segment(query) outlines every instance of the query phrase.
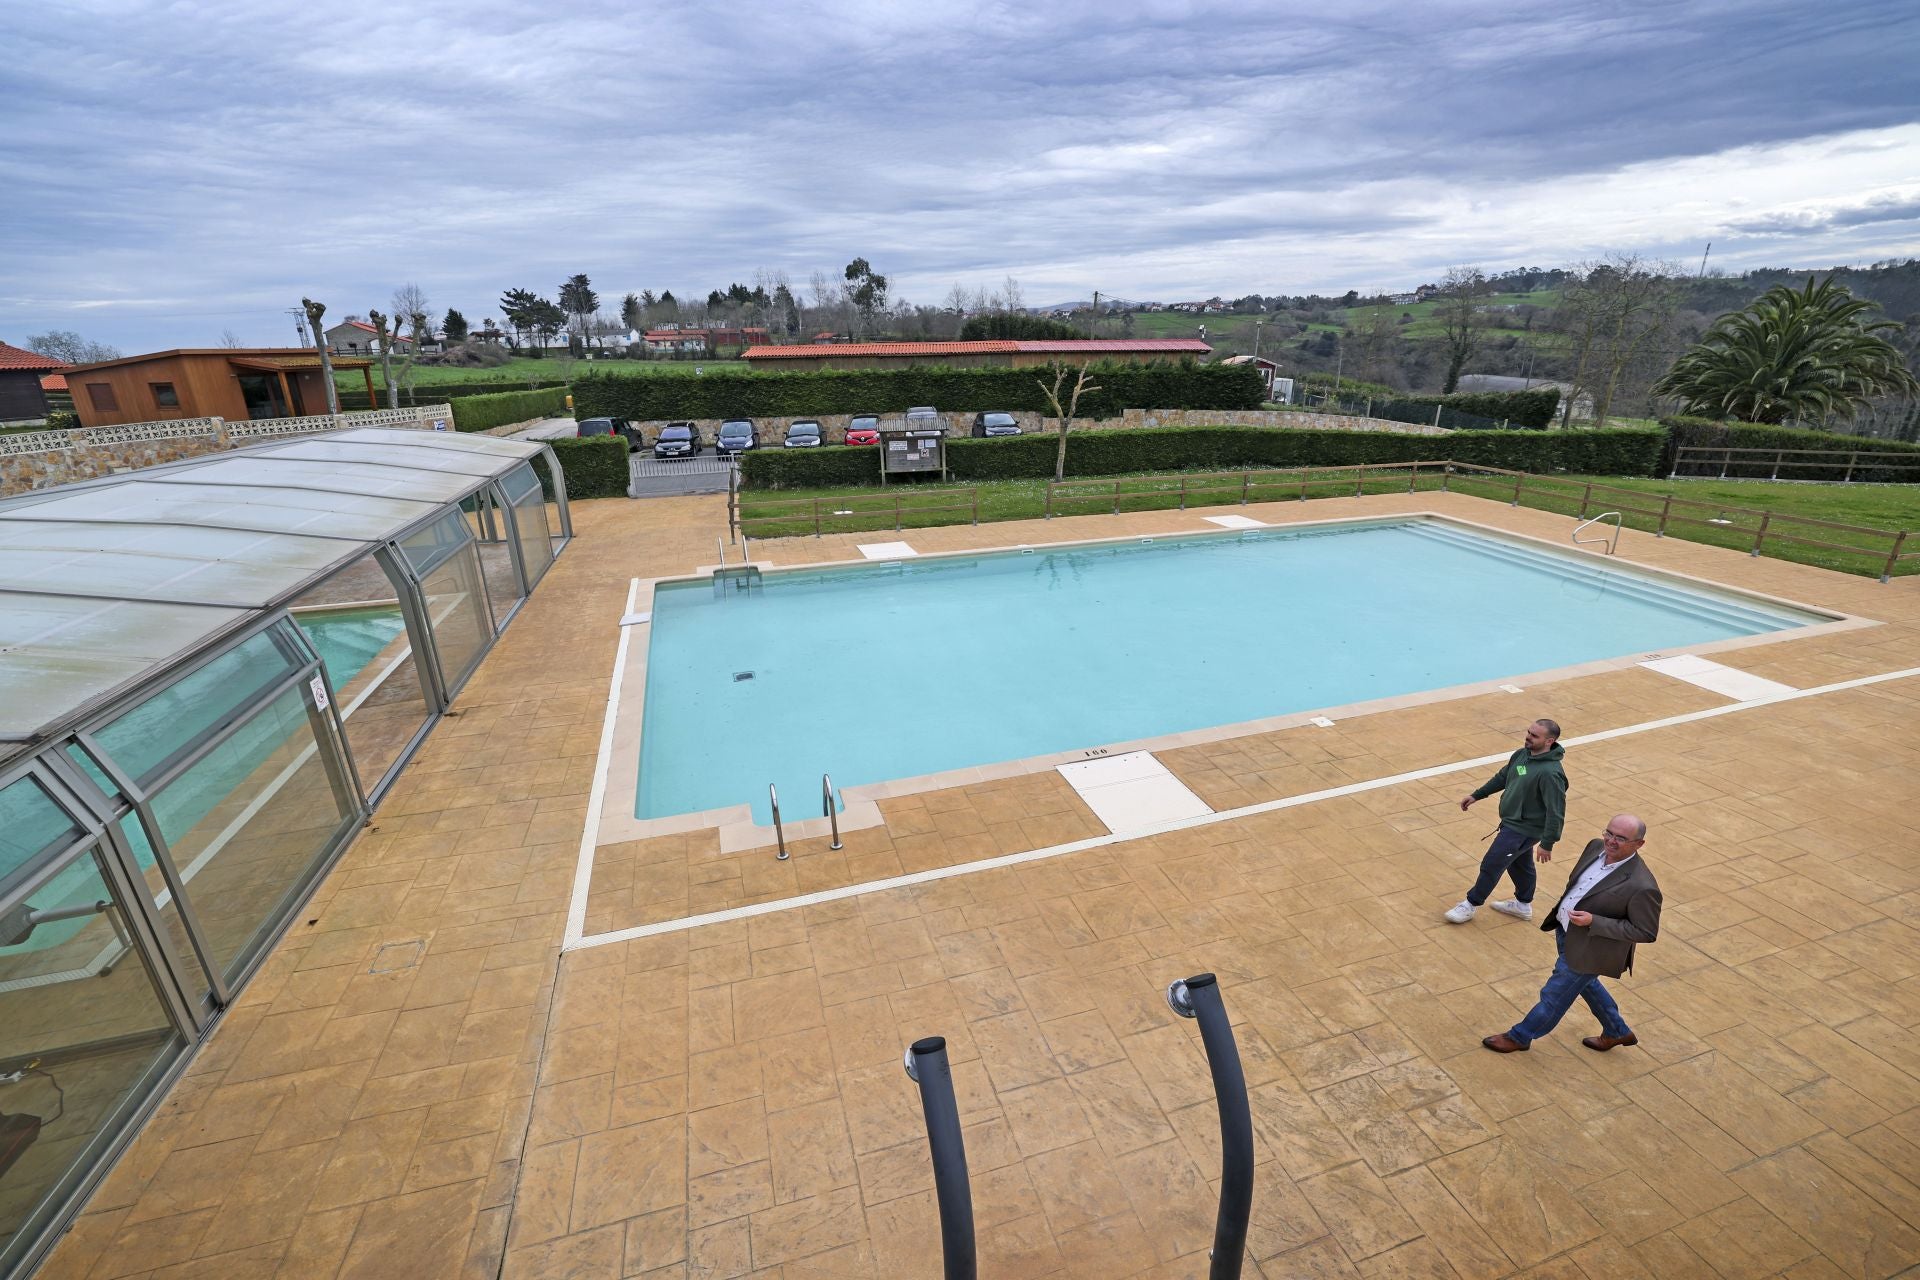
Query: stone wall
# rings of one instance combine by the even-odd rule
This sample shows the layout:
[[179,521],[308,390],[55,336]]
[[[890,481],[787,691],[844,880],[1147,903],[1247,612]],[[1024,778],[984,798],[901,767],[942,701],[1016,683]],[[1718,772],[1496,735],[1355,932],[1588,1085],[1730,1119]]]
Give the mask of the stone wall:
[[[1356,416],[1281,410],[1127,409],[1119,420],[1076,419],[1076,430],[1156,427],[1245,425],[1286,429],[1319,429],[1390,432],[1428,435],[1445,434],[1443,428]],[[754,418],[762,447],[778,447],[790,422],[805,420],[819,421],[826,444],[841,444],[851,415],[804,415],[800,417]],[[1051,416],[1028,411],[1013,411],[1013,416],[1025,434],[1053,432],[1056,422]],[[950,433],[959,437],[970,434],[973,412],[945,413]],[[722,419],[695,421],[703,442],[711,445]],[[638,423],[649,446],[655,440],[664,420]],[[898,427],[898,415],[882,415],[882,427]]]
[[0,434],[0,497],[216,453],[274,439],[351,428],[384,427],[427,430],[452,428],[451,408],[443,404],[406,409],[236,422],[211,417],[60,430]]

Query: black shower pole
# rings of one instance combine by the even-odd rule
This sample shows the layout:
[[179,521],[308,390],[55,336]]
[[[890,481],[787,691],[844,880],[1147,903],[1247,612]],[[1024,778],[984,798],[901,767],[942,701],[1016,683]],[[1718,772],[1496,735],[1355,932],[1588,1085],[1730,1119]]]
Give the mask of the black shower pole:
[[1254,1152],[1250,1110],[1242,1063],[1214,974],[1204,973],[1175,982],[1167,989],[1167,1003],[1178,1016],[1197,1019],[1216,1094],[1221,1131],[1222,1161],[1221,1190],[1209,1280],[1239,1280],[1244,1259],[1254,1183]]
[[930,1037],[915,1042],[905,1053],[905,1072],[919,1085],[928,1134],[940,1218],[946,1280],[976,1280],[977,1270],[972,1202],[964,1145],[944,1038]]

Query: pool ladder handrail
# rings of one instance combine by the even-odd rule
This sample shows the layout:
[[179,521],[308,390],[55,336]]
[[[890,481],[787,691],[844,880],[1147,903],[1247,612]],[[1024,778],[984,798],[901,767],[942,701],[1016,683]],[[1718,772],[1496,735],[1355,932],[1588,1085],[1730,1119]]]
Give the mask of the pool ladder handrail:
[[[1597,543],[1606,544],[1606,554],[1615,554],[1622,527],[1621,513],[1617,511],[1600,513],[1580,522],[1572,532],[1571,538],[1575,545]],[[1612,518],[1615,525],[1611,539],[1605,537],[1583,538],[1579,536],[1583,530],[1596,523],[1607,519]]]
[[830,774],[823,773],[822,782],[822,792],[823,814],[830,821],[831,841],[829,848],[835,851],[841,850],[843,846],[837,827],[837,814]]
[[777,851],[777,860],[789,860],[790,854],[785,843],[780,809],[775,784],[769,782],[769,793],[773,822],[776,831]]

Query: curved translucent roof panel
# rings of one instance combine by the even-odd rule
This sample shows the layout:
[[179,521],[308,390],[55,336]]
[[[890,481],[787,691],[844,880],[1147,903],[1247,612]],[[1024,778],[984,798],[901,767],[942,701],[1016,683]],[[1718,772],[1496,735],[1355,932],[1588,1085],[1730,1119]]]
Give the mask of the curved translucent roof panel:
[[541,444],[413,430],[358,429],[286,441],[0,500],[0,741],[29,741],[49,733],[159,668],[182,658],[264,611],[277,609],[334,569],[436,515],[461,498],[539,455]]

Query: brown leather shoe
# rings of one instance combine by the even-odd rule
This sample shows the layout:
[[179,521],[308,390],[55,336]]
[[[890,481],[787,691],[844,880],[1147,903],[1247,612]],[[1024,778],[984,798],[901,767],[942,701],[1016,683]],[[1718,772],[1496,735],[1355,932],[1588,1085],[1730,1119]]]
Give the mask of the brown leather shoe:
[[1582,1043],[1585,1047],[1598,1052],[1605,1052],[1617,1046],[1629,1046],[1637,1044],[1637,1036],[1630,1032],[1626,1036],[1614,1037],[1602,1035],[1583,1038]]
[[1495,1052],[1503,1053],[1522,1052],[1530,1049],[1530,1044],[1514,1040],[1505,1033],[1498,1033],[1483,1038],[1482,1045]]

